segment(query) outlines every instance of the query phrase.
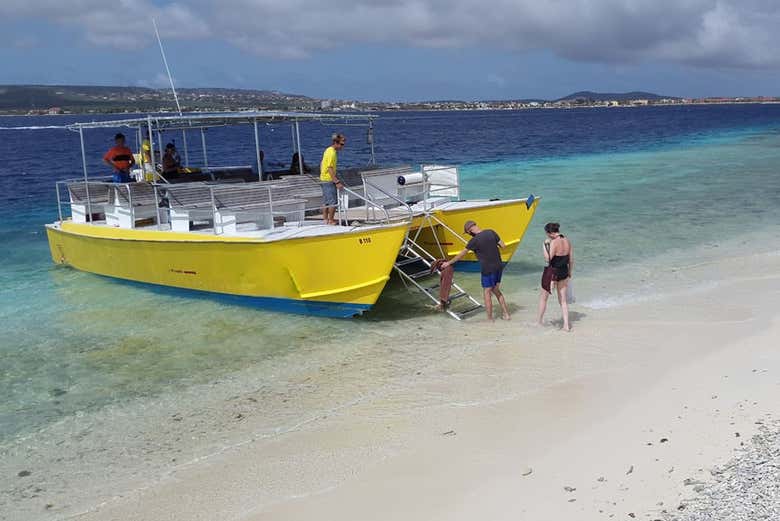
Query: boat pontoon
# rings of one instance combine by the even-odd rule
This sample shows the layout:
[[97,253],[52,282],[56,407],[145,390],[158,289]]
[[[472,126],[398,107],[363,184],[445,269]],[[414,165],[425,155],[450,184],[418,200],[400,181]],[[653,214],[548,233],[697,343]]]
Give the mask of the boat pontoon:
[[[372,115],[318,114],[271,112],[242,112],[149,117],[72,124],[69,128],[80,134],[84,177],[57,182],[59,220],[46,226],[53,261],[85,271],[131,281],[217,294],[272,310],[341,317],[355,316],[372,307],[394,270],[408,286],[420,291],[425,298],[438,303],[438,271],[431,266],[437,258],[449,259],[464,247],[467,239],[460,233],[466,220],[473,219],[482,227],[495,229],[507,244],[501,259],[508,263],[520,243],[539,201],[533,197],[505,200],[461,200],[458,167],[434,165],[379,167],[374,162]],[[321,217],[321,190],[318,178],[304,174],[279,176],[264,182],[258,137],[258,124],[290,124],[294,150],[301,151],[300,123],[313,121],[329,125],[361,125],[368,129],[370,156],[367,166],[338,170],[346,185],[340,193],[337,212],[339,226],[324,224]],[[149,139],[152,165],[159,161],[163,133],[184,133],[200,132],[203,164],[193,169],[185,147],[185,168],[175,180],[156,175],[150,182],[114,183],[103,177],[88,176],[83,131],[98,128],[130,128],[139,142]],[[208,165],[205,129],[233,125],[253,125],[258,167]],[[482,306],[456,283],[445,311],[459,320]],[[476,258],[468,256],[458,266],[476,266]],[[297,172],[305,172],[301,153]]]

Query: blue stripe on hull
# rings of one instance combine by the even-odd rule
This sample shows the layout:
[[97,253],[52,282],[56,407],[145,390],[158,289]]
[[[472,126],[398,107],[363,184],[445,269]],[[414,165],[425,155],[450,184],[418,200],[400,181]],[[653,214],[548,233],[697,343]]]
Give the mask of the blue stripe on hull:
[[315,301],[269,297],[262,297],[226,294],[202,290],[175,287],[123,279],[101,275],[97,275],[112,281],[134,286],[160,294],[187,298],[204,299],[218,302],[279,312],[335,318],[351,318],[369,310],[373,306],[364,304]]
[[[464,272],[477,273],[481,272],[480,263],[477,261],[466,261],[462,260],[454,264],[455,271]],[[507,263],[503,263],[504,269]]]

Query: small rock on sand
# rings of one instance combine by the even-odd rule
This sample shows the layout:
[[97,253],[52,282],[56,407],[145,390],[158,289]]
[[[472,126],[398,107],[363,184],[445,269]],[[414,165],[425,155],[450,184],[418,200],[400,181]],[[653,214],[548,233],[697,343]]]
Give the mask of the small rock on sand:
[[568,486],[564,486],[564,489],[565,491],[570,493],[576,491],[576,488],[574,487]]

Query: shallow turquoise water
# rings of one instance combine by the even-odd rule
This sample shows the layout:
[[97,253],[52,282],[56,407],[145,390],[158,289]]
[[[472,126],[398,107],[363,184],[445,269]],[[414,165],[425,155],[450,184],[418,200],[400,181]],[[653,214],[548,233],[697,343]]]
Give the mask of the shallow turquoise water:
[[521,252],[510,265],[510,270],[519,272],[538,268],[538,250],[528,244],[539,244],[543,236],[542,227],[545,222],[560,222],[564,233],[568,233],[576,245],[576,257],[583,273],[596,273],[614,263],[625,263],[736,236],[780,221],[780,130],[761,129],[726,133],[706,139],[693,139],[687,144],[641,151],[597,154],[567,158],[480,165],[464,169],[464,182],[467,186],[466,197],[486,197],[499,192],[504,197],[531,192],[542,195],[542,200]]
[[[363,318],[349,321],[282,315],[224,304],[211,300],[180,297],[51,265],[42,225],[57,215],[41,193],[20,191],[14,216],[0,222],[0,323],[4,324],[0,341],[0,441],[13,439],[67,416],[208,381],[258,363],[286,364],[286,354],[310,353],[313,364],[341,346],[354,345],[391,328],[403,328],[406,320],[425,313],[425,308],[397,283],[392,283],[374,310]],[[543,152],[528,155],[505,144],[491,145],[508,151],[499,161],[475,160],[464,164],[461,171],[464,197],[524,197],[530,192],[543,197],[537,216],[507,274],[513,291],[532,291],[536,287],[540,265],[538,246],[545,221],[558,221],[575,244],[579,277],[602,278],[616,267],[669,255],[681,256],[698,245],[721,241],[780,221],[780,117],[775,125],[694,132],[681,137],[639,143],[591,152],[545,156]],[[442,318],[431,316],[431,323],[440,327]],[[589,299],[607,298],[608,294],[593,295]]]

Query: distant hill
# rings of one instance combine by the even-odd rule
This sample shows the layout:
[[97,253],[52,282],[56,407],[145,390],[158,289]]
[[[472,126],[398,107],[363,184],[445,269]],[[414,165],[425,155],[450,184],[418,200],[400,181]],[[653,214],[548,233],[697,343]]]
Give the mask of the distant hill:
[[616,100],[614,101],[624,101],[640,99],[654,100],[665,99],[681,99],[673,96],[663,96],[652,93],[639,91],[635,91],[624,93],[601,93],[589,91],[580,91],[554,101],[592,101],[594,102]]
[[[46,111],[55,107],[67,112],[105,112],[175,110],[175,103],[170,89],[157,89],[141,87],[105,86],[14,85],[0,85],[0,112],[13,112]],[[304,96],[273,91],[219,88],[182,88],[177,90],[182,108],[186,110],[232,110],[244,108],[287,109],[311,109],[319,106],[320,101]]]

